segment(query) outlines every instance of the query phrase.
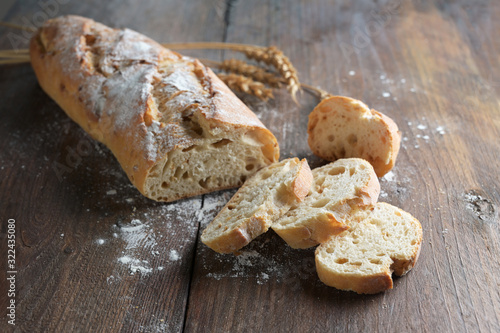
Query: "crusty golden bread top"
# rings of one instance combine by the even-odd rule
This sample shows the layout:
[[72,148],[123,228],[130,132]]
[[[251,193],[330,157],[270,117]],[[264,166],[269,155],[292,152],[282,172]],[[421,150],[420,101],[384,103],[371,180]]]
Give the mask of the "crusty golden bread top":
[[174,149],[188,147],[198,143],[204,136],[217,137],[228,131],[256,131],[255,137],[264,142],[273,142],[270,153],[275,161],[279,153],[276,140],[253,113],[216,76],[213,72],[198,61],[169,50],[143,35],[128,29],[113,29],[87,18],[76,16],[64,16],[47,21],[32,38],[30,48],[31,61],[41,86],[64,110],[74,120],[96,139],[104,143],[111,149],[134,184],[140,189],[150,168]]

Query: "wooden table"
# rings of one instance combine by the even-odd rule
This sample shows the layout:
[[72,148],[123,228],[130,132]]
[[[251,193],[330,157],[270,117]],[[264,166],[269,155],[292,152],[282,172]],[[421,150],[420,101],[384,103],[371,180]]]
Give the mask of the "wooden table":
[[[402,146],[395,169],[381,180],[381,199],[402,208],[420,220],[425,234],[420,261],[406,277],[396,279],[392,290],[376,295],[364,296],[327,287],[320,282],[314,269],[314,250],[293,250],[271,231],[255,240],[238,256],[216,254],[199,241],[200,233],[235,191],[223,191],[168,204],[153,202],[142,197],[131,185],[108,149],[90,139],[40,88],[29,64],[0,66],[0,180],[1,258],[0,331],[49,332],[345,332],[500,332],[500,243],[499,230],[500,185],[500,1],[419,1],[400,0],[362,1],[224,1],[216,0],[176,1],[121,1],[31,0],[6,2],[3,21],[39,25],[42,19],[70,13],[90,17],[111,26],[132,28],[162,42],[217,41],[279,46],[297,67],[302,82],[317,85],[330,92],[357,98],[394,119],[403,133]],[[307,116],[319,100],[303,92],[299,97],[300,105],[295,105],[286,91],[276,92],[276,99],[265,104],[252,97],[242,97],[278,139],[283,157],[306,157],[313,168],[325,163],[310,152],[306,138]],[[8,219],[15,219],[16,253],[16,327],[7,324],[8,288],[7,246]],[[234,53],[217,51],[190,51],[184,53],[214,60],[233,57]],[[28,46],[12,44],[8,33],[20,31],[0,28],[0,49]]]

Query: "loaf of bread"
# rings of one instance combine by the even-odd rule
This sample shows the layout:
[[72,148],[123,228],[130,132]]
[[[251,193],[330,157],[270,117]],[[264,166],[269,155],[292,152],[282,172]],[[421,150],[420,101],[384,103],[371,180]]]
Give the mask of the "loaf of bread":
[[379,112],[368,108],[363,102],[348,97],[338,96],[333,96],[324,100],[316,106],[309,116],[308,129],[308,143],[314,154],[328,161],[334,161],[341,158],[356,157],[365,159],[372,164],[378,177],[381,177],[393,168],[400,148],[401,135],[396,124],[393,120]]
[[315,254],[316,267],[320,280],[327,285],[338,289],[354,291],[361,294],[371,294],[381,292],[393,287],[392,273],[401,276],[407,273],[415,264],[418,258],[422,241],[422,228],[418,220],[400,209],[385,203],[379,203],[367,209],[359,209],[356,213],[352,214],[348,222],[349,229],[337,235],[332,237],[317,248]]
[[204,231],[201,237],[202,242],[218,253],[229,253],[237,251],[261,234],[267,231],[271,225],[275,221],[293,206],[302,201],[309,191],[312,183],[312,174],[305,158],[301,161],[297,158],[291,158],[270,165],[262,169],[249,179],[242,186]]
[[249,177],[262,168],[278,160],[280,152],[275,137],[243,103],[212,72],[198,61],[171,51],[139,33],[126,29],[113,29],[86,18],[75,16],[65,16],[47,21],[33,36],[30,46],[31,62],[41,87],[77,123],[95,139],[105,144],[114,154],[131,181],[144,196],[159,201],[171,201],[216,190],[239,186]]
[[272,225],[272,229],[293,248],[306,248],[314,246],[327,240],[332,236],[346,230],[348,226],[345,221],[353,209],[374,204],[377,202],[380,191],[380,184],[372,166],[367,161],[356,158],[342,159],[313,170],[313,184],[309,193],[303,201],[292,208]]

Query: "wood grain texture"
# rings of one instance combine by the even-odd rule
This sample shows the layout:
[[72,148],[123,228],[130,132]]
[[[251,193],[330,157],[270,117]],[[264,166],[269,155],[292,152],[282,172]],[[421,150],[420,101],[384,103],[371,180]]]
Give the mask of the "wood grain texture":
[[[394,289],[378,295],[364,296],[327,287],[319,281],[314,268],[314,250],[291,250],[272,230],[256,239],[237,256],[217,254],[199,242],[199,234],[235,191],[222,191],[169,204],[157,204],[143,198],[130,184],[107,148],[93,142],[41,91],[29,65],[2,66],[0,72],[0,215],[2,223],[0,237],[0,308],[6,308],[6,219],[16,218],[17,252],[17,331],[198,332],[374,332],[500,332],[500,98],[500,21],[500,4],[496,1],[323,0],[193,1],[71,1],[59,7],[57,16],[67,13],[86,15],[111,26],[127,26],[162,42],[193,41],[220,41],[278,46],[290,57],[304,83],[317,85],[330,92],[363,100],[367,105],[394,118],[404,137],[395,169],[381,180],[381,199],[409,212],[421,221],[425,237],[419,262],[407,276],[395,279]],[[307,117],[318,101],[307,94],[300,95],[298,107],[285,92],[276,92],[276,100],[265,103],[246,96],[242,97],[277,137],[283,157],[306,157],[313,168],[326,163],[311,154],[306,140]],[[16,23],[32,19],[40,8],[34,0],[16,2],[3,20]],[[189,51],[191,55],[213,59],[239,57],[231,52]],[[4,28],[0,32],[0,46],[5,49],[13,47]],[[0,331],[13,330],[1,312]]]

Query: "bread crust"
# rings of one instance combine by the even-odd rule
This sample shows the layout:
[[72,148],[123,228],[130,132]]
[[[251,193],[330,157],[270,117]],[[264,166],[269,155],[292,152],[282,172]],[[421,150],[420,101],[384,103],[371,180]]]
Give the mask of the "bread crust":
[[218,253],[234,253],[248,244],[259,235],[266,232],[269,228],[269,220],[259,216],[254,216],[244,221],[238,228],[231,231],[230,233],[224,234],[212,241],[204,241],[205,245],[206,245]]
[[[365,104],[352,98],[341,96],[333,96],[323,100],[317,105],[309,115],[308,128],[308,143],[314,154],[328,161],[334,161],[340,158],[351,157],[356,157],[368,160],[373,166],[378,177],[382,177],[393,168],[400,148],[401,134],[395,122],[387,116],[373,109],[369,109]],[[383,128],[382,132],[376,134],[377,139],[374,144],[386,151],[384,157],[390,157],[384,160],[376,154],[373,147],[363,146],[359,146],[339,152],[340,147],[333,147],[329,140],[324,139],[327,135],[321,132],[325,129],[317,125],[333,122],[341,122],[345,121],[345,114],[338,115],[338,113],[345,113],[350,115],[351,119],[349,125],[357,130],[361,122],[366,124],[371,121],[376,121],[378,126]],[[341,139],[337,138],[335,140],[342,143],[341,147],[350,147],[349,137],[342,137]],[[359,137],[367,133],[352,133]],[[332,138],[338,134],[331,132]],[[375,140],[375,133],[372,138]]]
[[291,247],[297,249],[306,249],[317,245],[328,240],[333,235],[338,234],[350,228],[340,220],[339,222],[331,212],[327,212],[315,218],[306,225],[296,225],[292,227],[284,228],[277,228],[273,225],[273,230]]
[[[360,294],[375,294],[393,288],[393,281],[389,270],[367,277],[360,274],[351,274],[348,276],[343,276],[336,274],[332,274],[330,268],[322,263],[316,255],[315,260],[317,273],[320,280],[325,284],[336,288],[337,289],[348,291],[354,291]],[[316,252],[318,252],[317,248]]]
[[[365,221],[364,219],[371,219],[371,212],[375,209],[399,216],[404,220],[406,230],[414,234],[415,238],[402,240],[396,236],[381,236],[385,237],[396,237],[396,239],[384,240],[392,244],[384,249],[378,248],[382,255],[378,258],[382,262],[377,264],[377,272],[368,273],[368,269],[351,266],[348,260],[360,261],[368,258],[351,258],[347,256],[348,249],[337,247],[337,241],[344,246],[358,247],[349,241],[341,241],[345,237],[349,237],[350,230],[333,237],[328,241],[320,245],[315,252],[316,269],[320,280],[327,285],[343,290],[352,291],[362,294],[372,294],[382,292],[393,287],[392,273],[398,276],[405,275],[413,268],[419,257],[423,237],[421,224],[408,213],[386,203],[379,203],[369,208],[362,208],[358,210],[358,214],[353,215],[353,219],[350,224],[363,229],[372,222],[384,224],[376,221],[382,217],[378,217],[374,220]],[[339,259],[339,257],[347,257],[345,261],[336,263],[348,265],[344,270],[333,264],[333,258]],[[375,233],[370,233],[371,241],[375,243]],[[402,246],[390,242],[408,242]],[[370,247],[375,246],[374,243],[370,243]],[[341,251],[337,255],[336,250]]]
[[297,201],[300,202],[304,199],[309,192],[313,181],[313,177],[312,172],[308,163],[305,158],[300,161],[300,169],[298,174],[296,178],[292,184],[293,193]]
[[[195,119],[204,132],[215,138],[229,136],[237,138],[251,131],[262,145],[268,164],[278,160],[279,148],[275,137],[245,105],[217,77],[213,72],[198,61],[169,50],[145,36],[127,29],[112,29],[90,19],[77,16],[63,16],[46,22],[35,34],[30,42],[30,53],[31,63],[42,89],[77,123],[95,139],[105,144],[113,153],[131,181],[142,194],[155,200],[170,201],[221,189],[238,186],[241,182],[234,182],[227,186],[214,186],[164,198],[156,198],[149,193],[146,184],[151,171],[157,164],[165,162],[169,153],[187,148],[200,141],[183,122],[187,113],[191,123]],[[155,95],[155,88],[164,68],[180,77],[177,82],[183,85],[182,76],[197,78],[198,84],[190,87],[202,97],[205,104],[177,105],[170,118],[165,120],[159,112],[155,101],[162,96]]]

